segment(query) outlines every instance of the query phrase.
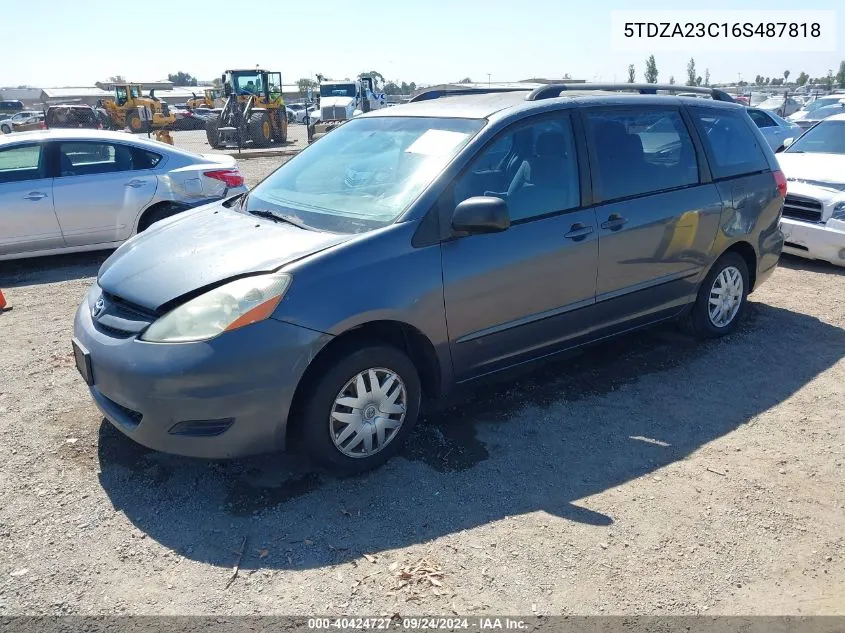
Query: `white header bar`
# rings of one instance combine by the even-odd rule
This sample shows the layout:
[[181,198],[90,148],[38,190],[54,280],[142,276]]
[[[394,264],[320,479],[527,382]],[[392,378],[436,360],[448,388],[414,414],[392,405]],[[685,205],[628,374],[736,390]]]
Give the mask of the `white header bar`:
[[769,9],[764,11],[740,10],[620,10],[611,12],[612,50],[616,52],[629,51],[647,52],[674,51],[692,52],[701,51],[836,52],[836,10],[785,10]]

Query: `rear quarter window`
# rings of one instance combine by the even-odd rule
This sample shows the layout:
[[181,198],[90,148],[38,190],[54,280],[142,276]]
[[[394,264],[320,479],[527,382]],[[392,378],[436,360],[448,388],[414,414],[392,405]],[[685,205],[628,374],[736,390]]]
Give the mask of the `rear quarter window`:
[[734,177],[768,170],[769,166],[760,142],[752,127],[754,124],[744,112],[738,111],[691,107],[690,111],[702,138],[714,178],[718,179]]

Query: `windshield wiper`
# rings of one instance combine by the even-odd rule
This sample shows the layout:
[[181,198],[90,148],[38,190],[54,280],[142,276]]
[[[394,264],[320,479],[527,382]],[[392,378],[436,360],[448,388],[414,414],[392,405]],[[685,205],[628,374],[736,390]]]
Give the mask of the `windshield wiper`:
[[249,209],[248,213],[255,216],[273,220],[273,221],[287,223],[305,230],[316,230],[307,225],[297,218],[293,216],[279,213],[265,209]]

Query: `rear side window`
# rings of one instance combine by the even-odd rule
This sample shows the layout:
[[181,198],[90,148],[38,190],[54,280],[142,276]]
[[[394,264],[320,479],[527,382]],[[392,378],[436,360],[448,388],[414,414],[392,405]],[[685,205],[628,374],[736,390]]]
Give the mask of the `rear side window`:
[[161,155],[148,151],[137,148],[132,148],[133,156],[133,169],[151,169],[158,165],[162,158]]
[[40,179],[45,177],[44,171],[43,150],[41,145],[36,144],[0,149],[0,183],[9,183]]
[[692,107],[690,111],[699,128],[708,156],[713,174],[715,178],[728,178],[767,170],[769,167],[758,139],[749,125],[748,119],[742,111],[725,111]]
[[65,142],[59,144],[59,176],[93,175],[133,170],[133,153],[129,147],[119,144],[92,142]]
[[748,114],[752,120],[759,128],[775,126],[776,124],[774,120],[767,114],[762,111],[758,110],[748,110]]
[[679,112],[674,109],[668,109],[630,110],[625,109],[588,111],[587,122],[593,155],[594,171],[598,178],[598,192],[603,200],[612,200],[698,184],[698,167],[693,143]]

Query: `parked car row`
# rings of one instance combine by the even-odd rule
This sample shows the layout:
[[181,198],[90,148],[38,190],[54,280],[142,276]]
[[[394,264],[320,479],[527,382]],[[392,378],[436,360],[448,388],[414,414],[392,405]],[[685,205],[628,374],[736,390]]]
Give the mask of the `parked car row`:
[[698,337],[721,337],[738,327],[749,294],[772,274],[782,250],[845,265],[845,115],[832,116],[805,132],[769,111],[708,99],[594,93],[561,98],[546,86],[536,91],[438,97],[359,116],[307,147],[248,193],[234,159],[223,155],[196,155],[150,140],[112,132],[53,130],[0,138],[0,259],[115,247],[76,313],[73,346],[77,366],[102,414],[121,432],[152,449],[202,457],[234,457],[284,448],[291,432],[300,433],[313,458],[346,473],[376,467],[402,448],[424,405],[478,379],[632,329],[676,319]]

